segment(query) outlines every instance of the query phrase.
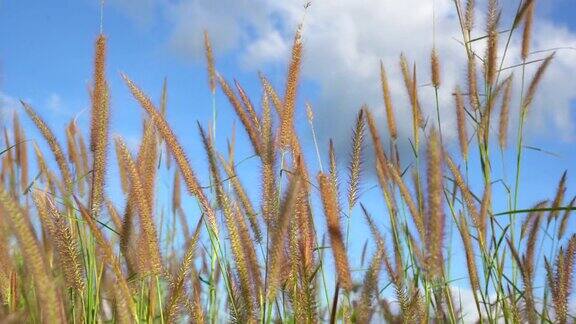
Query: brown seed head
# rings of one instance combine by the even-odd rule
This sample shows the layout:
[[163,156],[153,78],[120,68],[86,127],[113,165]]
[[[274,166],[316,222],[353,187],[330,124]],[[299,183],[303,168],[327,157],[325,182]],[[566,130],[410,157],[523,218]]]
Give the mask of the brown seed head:
[[387,121],[388,125],[388,130],[391,138],[395,140],[398,136],[398,133],[394,113],[394,109],[392,105],[392,101],[388,81],[384,65],[382,61],[380,63],[380,74],[382,91],[385,105]]
[[432,49],[431,56],[431,77],[432,85],[437,89],[440,85],[440,63],[438,53],[436,48],[435,47]]
[[324,209],[324,213],[326,218],[335,264],[339,282],[342,288],[348,291],[352,288],[352,282],[349,265],[340,224],[340,214],[336,193],[329,176],[319,173],[318,178]]
[[209,86],[212,93],[214,94],[216,90],[216,75],[214,58],[211,44],[208,31],[206,29],[204,32],[204,44],[205,56],[207,64],[209,80]]
[[284,99],[284,104],[282,109],[280,131],[280,148],[285,149],[292,145],[292,140],[294,129],[294,115],[296,103],[296,97],[299,80],[301,66],[302,52],[303,47],[302,40],[302,25],[300,25],[297,30],[294,39],[291,58],[288,70],[288,76],[286,84]]

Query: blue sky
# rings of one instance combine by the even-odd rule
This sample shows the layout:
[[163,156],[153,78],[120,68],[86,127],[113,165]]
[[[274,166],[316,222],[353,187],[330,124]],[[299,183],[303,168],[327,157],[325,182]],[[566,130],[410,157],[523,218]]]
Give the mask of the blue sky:
[[[169,93],[168,119],[183,143],[197,172],[203,174],[206,167],[196,128],[196,119],[205,125],[211,120],[211,100],[202,53],[201,35],[204,28],[210,31],[217,56],[217,70],[228,79],[237,78],[246,88],[255,102],[259,102],[258,70],[264,71],[278,88],[283,87],[283,75],[295,25],[304,20],[304,57],[303,76],[296,122],[304,144],[308,161],[316,166],[312,143],[302,104],[308,100],[316,109],[315,119],[323,161],[327,161],[327,140],[334,137],[339,153],[343,181],[350,132],[354,115],[363,103],[369,104],[381,125],[385,125],[378,83],[378,62],[381,58],[388,68],[400,126],[402,148],[406,151],[410,120],[397,62],[399,54],[403,52],[418,64],[419,80],[428,81],[428,58],[433,34],[442,59],[443,85],[440,92],[443,129],[449,148],[456,148],[453,109],[450,93],[456,83],[464,80],[465,53],[454,38],[459,38],[452,1],[315,0],[305,15],[302,1],[230,0],[156,0],[106,0],[103,23],[104,31],[108,38],[108,72],[112,101],[112,133],[124,135],[129,143],[137,143],[142,113],[120,80],[119,72],[125,72],[158,102],[163,79],[167,77]],[[17,108],[16,99],[24,99],[37,108],[60,136],[70,118],[77,117],[81,125],[87,125],[94,41],[100,26],[99,0],[14,1],[0,0],[0,117],[6,121],[7,112]],[[575,194],[570,188],[576,185],[572,171],[576,162],[575,145],[576,49],[560,49],[531,111],[527,131],[527,145],[546,149],[556,156],[531,150],[526,151],[522,176],[521,207],[528,207],[538,200],[551,197],[561,173],[568,168],[568,196]],[[538,1],[533,50],[576,46],[576,4],[571,0]],[[225,98],[219,93],[216,100],[219,113],[218,128],[218,149],[225,150],[225,138],[230,135],[235,118]],[[361,198],[383,227],[387,218],[379,217],[384,207],[378,190],[372,189]],[[358,252],[367,237],[363,225],[353,226],[352,252]],[[252,154],[245,142],[246,136],[238,128],[237,160]],[[249,181],[259,168],[255,162],[249,161],[243,164],[244,180]],[[506,65],[518,63],[518,39],[514,38]],[[432,88],[423,86],[421,92],[423,102],[432,102]],[[363,188],[368,189],[375,184],[372,171],[367,170]],[[503,17],[510,17],[517,1],[506,1]],[[482,33],[482,14],[484,2],[480,0],[477,33]],[[39,134],[25,121],[28,136],[38,140]],[[513,165],[513,150],[506,155],[508,169]],[[160,178],[160,188],[167,188],[171,178]],[[111,182],[108,189],[110,195],[117,195],[115,183]],[[502,211],[505,206],[495,202],[495,210]],[[435,107],[428,105],[424,110],[430,114]],[[502,175],[500,168],[495,166],[496,177]],[[536,53],[532,57],[539,58],[546,54]],[[250,186],[256,194],[258,186]],[[359,218],[358,210],[353,217]]]

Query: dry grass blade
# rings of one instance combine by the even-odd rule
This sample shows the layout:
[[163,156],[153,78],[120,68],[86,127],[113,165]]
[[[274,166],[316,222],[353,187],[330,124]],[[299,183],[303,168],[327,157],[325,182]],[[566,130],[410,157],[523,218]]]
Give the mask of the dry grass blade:
[[116,230],[116,232],[121,233],[122,231],[122,220],[119,213],[117,209],[114,205],[113,202],[108,200],[106,203],[106,207],[110,218],[114,225]]
[[333,141],[331,138],[329,141],[329,171],[330,177],[333,183],[334,188],[336,188],[338,198],[339,197],[340,197],[338,193],[339,183],[339,179],[337,165],[336,155],[334,147]]
[[78,131],[74,120],[68,124],[68,126],[66,129],[66,137],[68,156],[69,162],[73,164],[75,170],[77,182],[78,189],[81,196],[85,195],[84,194],[84,181],[79,180],[87,173],[87,170],[84,170],[78,146],[76,141],[76,137],[78,133]]
[[124,142],[120,138],[116,138],[116,144],[119,148],[123,162],[128,172],[131,185],[131,189],[133,193],[134,202],[139,214],[145,241],[148,260],[151,272],[155,274],[160,274],[162,271],[162,259],[160,255],[160,250],[155,222],[151,213],[150,204],[141,180],[141,175],[138,171],[136,164],[132,158],[130,153]]
[[397,167],[388,160],[385,160],[382,166],[386,165],[386,169],[392,180],[398,187],[401,196],[404,201],[408,207],[414,223],[418,231],[420,238],[423,239],[426,237],[426,233],[423,215],[420,212],[406,183],[403,179],[400,172]]
[[37,164],[37,166],[41,173],[41,175],[48,187],[49,192],[54,193],[55,193],[55,189],[54,185],[51,180],[50,173],[48,169],[47,164],[43,155],[40,149],[36,143],[34,143],[34,148]]
[[55,245],[61,270],[63,271],[66,284],[68,288],[72,288],[81,293],[85,287],[83,276],[84,270],[80,261],[77,243],[74,239],[69,225],[64,218],[56,208],[48,195],[39,191],[33,191],[33,198],[38,209],[44,211],[46,219],[44,221],[48,223],[48,226]]
[[139,172],[141,175],[141,181],[149,208],[149,213],[153,213],[153,206],[155,194],[155,187],[156,175],[158,167],[158,141],[155,127],[152,121],[148,119],[145,124],[136,162]]
[[218,168],[216,160],[216,153],[211,140],[207,136],[200,124],[198,123],[199,132],[207,155],[211,174],[215,188],[217,201],[223,213],[228,231],[231,247],[235,262],[240,283],[240,289],[247,315],[251,318],[254,314],[254,304],[256,300],[253,295],[252,290],[254,276],[250,274],[250,269],[248,265],[248,260],[250,252],[249,249],[254,249],[253,245],[243,239],[241,232],[243,230],[242,226],[238,226],[242,217],[235,205],[224,190],[221,177]]
[[147,112],[155,124],[159,132],[163,137],[171,151],[179,167],[189,192],[197,198],[208,220],[210,229],[214,234],[218,235],[218,229],[215,214],[196,177],[181,146],[172,130],[164,118],[158,112],[148,97],[126,76],[122,75],[126,83],[133,95]]
[[194,266],[194,257],[201,227],[198,225],[193,236],[186,244],[186,250],[176,276],[172,279],[170,292],[167,299],[167,303],[165,307],[166,321],[169,323],[175,323],[178,315],[178,310],[184,296],[186,279],[191,274],[193,273],[192,280],[198,280]]
[[387,164],[387,158],[383,148],[381,140],[378,132],[378,128],[370,110],[366,109],[365,112],[366,119],[368,124],[376,157],[376,169],[378,180],[386,202],[388,209],[391,213],[391,217],[395,217],[393,215],[396,211],[397,207],[392,193],[389,186],[389,172]]
[[275,109],[278,115],[281,117],[284,104],[283,104],[282,100],[270,82],[266,77],[264,74],[260,73],[259,75],[265,95],[267,96],[274,106]]
[[234,82],[236,88],[244,106],[245,110],[247,111],[251,121],[253,125],[260,134],[261,130],[260,121],[254,108],[254,106],[251,101],[248,95],[244,89],[241,85],[238,80],[235,79]]
[[177,170],[174,173],[173,187],[172,192],[172,212],[175,213],[181,206],[181,185],[180,176]]
[[529,107],[533,100],[537,89],[544,74],[551,62],[555,54],[553,53],[547,57],[541,64],[538,68],[531,81],[525,96],[522,101],[522,108],[524,112],[524,115],[526,115]]
[[336,270],[338,275],[338,280],[342,288],[349,292],[352,287],[352,282],[349,264],[340,224],[340,211],[338,205],[338,200],[336,193],[329,176],[319,173],[318,178],[324,209],[324,213],[327,221],[328,231],[330,238],[332,250],[336,266]]
[[418,125],[423,128],[425,122],[421,110],[417,92],[416,77],[416,70],[415,66],[411,77],[408,62],[404,54],[401,54],[400,59],[400,65],[406,90],[409,97],[412,109],[413,115],[413,123]]
[[480,212],[479,216],[481,228],[480,234],[481,234],[483,241],[486,241],[487,233],[487,222],[489,215],[490,210],[489,209],[492,205],[492,184],[488,181],[484,186],[484,191],[481,202],[480,207]]
[[379,249],[373,257],[369,267],[365,274],[363,284],[358,311],[358,323],[370,323],[374,313],[375,309],[373,306],[373,301],[374,297],[378,295],[377,289],[378,277],[381,269],[382,257],[382,253]]
[[301,176],[298,170],[296,170],[291,179],[282,204],[276,228],[271,241],[270,250],[268,256],[268,279],[266,296],[269,301],[275,299],[280,283],[280,276],[284,262],[285,253],[284,252],[284,245],[287,234],[290,221],[293,215],[297,199],[297,195],[301,188]]
[[[474,202],[473,196],[460,171],[451,158],[448,153],[445,153],[445,159],[446,163],[454,177],[454,181],[460,190],[466,207],[468,210],[472,218],[472,220],[479,233],[483,233],[483,228],[479,212]],[[481,245],[485,244],[481,241]]]
[[120,182],[122,190],[125,194],[129,194],[130,187],[128,179],[127,172],[125,169],[124,165],[121,160],[121,155],[119,151],[118,152],[119,147],[115,146],[117,162],[118,164],[118,175],[120,179]]
[[218,76],[218,80],[221,88],[224,93],[227,97],[235,112],[240,120],[246,131],[248,135],[255,153],[261,156],[262,152],[262,148],[261,137],[253,121],[247,112],[246,112],[241,103],[226,80],[222,76]]
[[568,206],[572,208],[566,210],[563,215],[561,219],[560,225],[558,229],[558,233],[557,235],[558,239],[562,239],[564,235],[566,232],[567,227],[569,218],[572,212],[574,207],[576,207],[576,196],[574,196],[568,205]]
[[225,171],[228,178],[232,184],[237,197],[250,223],[254,236],[259,244],[262,240],[262,231],[260,230],[260,226],[257,219],[257,214],[247,193],[239,178],[232,160],[231,162],[226,162],[223,157],[219,156],[221,164]]
[[468,274],[468,278],[470,282],[471,287],[473,291],[477,291],[480,289],[480,285],[474,252],[472,244],[472,237],[469,231],[468,223],[463,215],[460,215],[460,220],[458,225],[458,229],[460,233],[464,247],[464,250],[466,255],[466,259]]
[[29,183],[28,176],[28,154],[27,145],[23,128],[21,127],[17,112],[14,112],[13,119],[13,123],[14,141],[16,145],[16,163],[20,168],[20,180],[21,190],[24,191],[27,189]]
[[564,198],[566,191],[567,171],[565,170],[562,175],[559,181],[554,199],[550,207],[552,209],[549,213],[547,219],[548,223],[558,218],[560,212],[558,209],[561,205],[564,200]]
[[73,185],[71,173],[61,146],[52,131],[45,122],[34,110],[30,105],[22,101],[21,103],[26,112],[35,124],[41,133],[48,144],[50,149],[54,155],[56,161],[61,173],[65,186],[67,190],[71,190]]

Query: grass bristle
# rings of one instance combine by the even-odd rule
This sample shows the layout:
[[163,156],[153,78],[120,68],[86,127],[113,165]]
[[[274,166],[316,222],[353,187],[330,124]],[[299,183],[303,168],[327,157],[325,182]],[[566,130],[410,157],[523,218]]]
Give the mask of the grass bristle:
[[353,131],[352,140],[352,151],[350,159],[350,163],[348,169],[349,173],[348,190],[348,204],[350,211],[354,207],[358,199],[363,157],[362,155],[365,124],[365,120],[363,115],[364,111],[364,106],[359,112],[356,119],[356,125]]
[[338,205],[338,199],[332,182],[328,176],[323,174],[319,174],[318,178],[324,209],[324,213],[326,218],[331,244],[333,254],[338,275],[338,282],[343,289],[350,291],[352,287],[352,282],[349,264],[340,223],[340,211]]
[[392,139],[397,139],[398,135],[398,132],[396,124],[396,120],[394,114],[394,110],[391,97],[388,80],[383,62],[380,60],[380,77],[382,90],[385,106],[389,134]]
[[214,94],[216,90],[216,71],[215,67],[214,56],[210,39],[208,31],[205,30],[203,36],[204,34],[204,51],[208,69],[209,85],[210,91]]
[[91,143],[91,150],[93,154],[92,175],[91,200],[91,211],[95,216],[99,213],[104,197],[104,191],[106,172],[107,155],[109,124],[109,100],[109,92],[105,74],[106,37],[100,33],[96,41],[92,98],[91,135],[90,139]]
[[280,141],[280,147],[284,149],[291,146],[294,129],[294,116],[296,105],[296,97],[300,74],[301,66],[303,44],[302,41],[302,26],[300,25],[297,30],[294,38],[290,63],[288,68],[287,77],[282,109],[281,118],[280,133],[279,137]]
[[528,58],[530,49],[530,44],[532,36],[533,21],[535,8],[535,1],[527,1],[527,8],[524,14],[524,26],[522,38],[521,54],[521,58],[525,63]]
[[456,116],[458,135],[458,139],[460,147],[460,151],[465,160],[468,158],[468,134],[466,120],[466,112],[464,104],[464,100],[459,87],[456,87],[455,92],[455,106]]
[[442,273],[443,256],[442,251],[443,247],[445,224],[445,217],[443,213],[443,182],[442,159],[442,150],[437,132],[434,128],[429,135],[427,154],[428,204],[428,212],[426,222],[427,233],[426,238],[426,244],[428,252],[427,261],[428,272],[438,275]]

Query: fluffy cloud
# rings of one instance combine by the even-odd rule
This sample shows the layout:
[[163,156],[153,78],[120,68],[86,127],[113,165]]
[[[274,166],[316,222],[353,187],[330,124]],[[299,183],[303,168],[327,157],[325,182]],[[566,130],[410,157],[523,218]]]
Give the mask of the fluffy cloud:
[[18,101],[14,98],[0,91],[0,110],[3,112],[10,112],[16,109],[19,105]]
[[[305,45],[303,74],[306,80],[317,85],[320,93],[313,99],[322,140],[335,135],[334,130],[348,130],[359,107],[365,103],[370,106],[381,124],[385,123],[379,83],[379,59],[383,60],[388,70],[401,136],[406,139],[411,129],[410,111],[398,64],[398,56],[402,52],[417,65],[421,99],[423,107],[431,122],[435,122],[434,90],[429,84],[429,59],[434,40],[441,56],[442,86],[440,90],[440,108],[444,137],[455,137],[452,92],[456,84],[465,80],[465,52],[459,41],[461,37],[458,21],[452,1],[445,0],[431,1],[412,0],[400,1],[362,0],[314,1],[306,12],[302,1],[232,0],[205,1],[195,0],[162,3],[164,18],[171,27],[168,43],[178,54],[199,58],[202,50],[202,29],[207,28],[210,32],[217,52],[234,54],[242,68],[266,70],[275,65],[284,66],[289,54],[293,33],[298,23],[304,21],[304,39]],[[576,52],[567,50],[558,53],[544,80],[529,117],[530,131],[539,136],[550,134],[547,129],[556,129],[553,135],[569,142],[574,136],[572,103],[576,97],[576,91],[569,82],[576,71]],[[536,21],[532,49],[540,50],[558,47],[576,47],[576,33],[545,18]],[[510,45],[505,66],[519,63],[520,39],[515,36]],[[478,11],[477,26],[474,36],[483,36],[482,5],[481,1]],[[520,69],[515,69],[515,98],[519,99]],[[516,8],[508,4],[504,9],[504,17],[510,17]],[[347,132],[339,132],[336,143],[345,143]],[[480,40],[473,45],[479,53],[483,53],[483,45]],[[527,67],[527,80],[531,77],[537,65]],[[532,54],[533,59],[543,58],[548,52]],[[503,19],[504,24],[509,24],[509,19]]]
[[58,114],[63,113],[63,104],[62,99],[60,95],[55,93],[51,93],[46,100],[46,104],[45,105],[47,109],[54,113]]
[[14,111],[15,111],[19,108],[20,104],[17,99],[1,91],[0,92],[0,125],[2,125],[11,119]]
[[110,4],[117,8],[122,12],[129,16],[137,25],[141,27],[146,26],[152,23],[157,17],[157,6],[156,8],[157,1],[153,0],[109,0]]

